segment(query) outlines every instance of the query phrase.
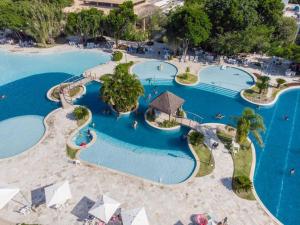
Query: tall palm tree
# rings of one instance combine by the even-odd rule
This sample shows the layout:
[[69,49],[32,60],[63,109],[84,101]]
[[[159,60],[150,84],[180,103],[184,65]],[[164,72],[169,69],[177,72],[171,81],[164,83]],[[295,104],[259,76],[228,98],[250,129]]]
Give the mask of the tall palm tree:
[[125,70],[115,70],[115,73],[106,77],[100,90],[101,97],[104,102],[112,106],[116,111],[121,112],[126,112],[132,110],[137,104],[138,98],[144,94],[144,89],[141,83],[135,75],[130,74]]
[[262,76],[259,78],[260,82],[257,82],[256,85],[259,89],[259,94],[260,94],[264,91],[268,89],[270,80],[270,77],[266,76]]
[[237,126],[236,141],[240,144],[244,143],[249,134],[251,132],[260,145],[263,145],[263,141],[261,136],[261,132],[265,132],[266,129],[264,124],[263,117],[255,112],[253,109],[249,108],[245,108],[242,114],[237,120]]

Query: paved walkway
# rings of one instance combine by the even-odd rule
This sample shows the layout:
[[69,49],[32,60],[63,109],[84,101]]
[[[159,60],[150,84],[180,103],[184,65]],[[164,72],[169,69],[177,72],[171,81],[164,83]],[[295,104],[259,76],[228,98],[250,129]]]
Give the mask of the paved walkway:
[[[85,217],[88,203],[96,200],[97,196],[105,193],[123,203],[122,207],[126,209],[145,206],[151,225],[190,225],[190,216],[196,213],[211,213],[217,221],[227,216],[231,225],[266,225],[273,224],[270,218],[261,208],[257,202],[240,199],[231,191],[231,179],[233,168],[231,157],[221,144],[213,153],[216,164],[215,170],[211,175],[201,178],[194,178],[183,184],[168,186],[156,184],[126,175],[122,175],[104,168],[82,165],[76,166],[68,162],[65,153],[66,139],[77,126],[75,121],[71,119],[70,110],[58,110],[48,118],[47,123],[50,127],[47,137],[36,147],[14,158],[0,161],[0,179],[2,183],[6,183],[20,188],[25,198],[18,194],[14,202],[10,202],[4,209],[0,210],[0,217],[15,222],[39,223],[45,225],[71,225],[82,224],[81,219]],[[38,208],[37,212],[24,216],[15,212],[33,198],[35,200],[42,197],[42,192],[38,189],[46,185],[67,179],[69,180],[73,197],[66,208],[59,210],[49,209],[42,205]]]

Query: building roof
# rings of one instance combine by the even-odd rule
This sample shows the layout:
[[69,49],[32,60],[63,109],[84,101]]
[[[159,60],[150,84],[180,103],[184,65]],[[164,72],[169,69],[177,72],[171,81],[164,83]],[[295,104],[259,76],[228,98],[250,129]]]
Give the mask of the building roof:
[[154,108],[162,112],[169,114],[175,114],[176,112],[182,105],[185,102],[184,99],[183,99],[168,91],[166,91],[153,100],[150,104],[150,107]]

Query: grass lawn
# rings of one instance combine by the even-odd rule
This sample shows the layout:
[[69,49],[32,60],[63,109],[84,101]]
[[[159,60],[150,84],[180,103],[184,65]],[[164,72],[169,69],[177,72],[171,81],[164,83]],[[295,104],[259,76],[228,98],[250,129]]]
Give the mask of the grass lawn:
[[178,74],[177,79],[178,81],[184,84],[193,84],[197,82],[198,81],[198,77],[197,76],[190,73],[184,73],[179,75]]
[[[250,89],[246,89],[243,93],[244,97],[245,97],[250,100],[255,102],[262,103],[269,102],[273,100],[279,92],[287,87],[286,85],[281,85],[279,88],[272,86],[269,87],[269,91],[271,91],[271,97],[267,97],[267,92],[262,93],[260,94],[257,86],[255,86]],[[261,81],[257,81],[258,84]]]
[[78,120],[77,119],[77,124],[79,127],[83,125],[89,118],[89,116],[86,116],[85,118]]
[[210,150],[205,146],[203,145],[195,146],[193,145],[194,150],[198,157],[200,161],[200,166],[199,170],[196,175],[198,177],[209,175],[214,169],[215,166],[214,161],[213,155],[212,155]]
[[[233,177],[240,176],[245,176],[250,178],[250,174],[252,162],[252,152],[250,143],[247,141],[248,142],[244,143],[238,153],[233,156],[232,155],[234,166],[234,172]],[[231,144],[232,136],[228,134],[223,131],[218,131],[217,134],[219,139],[220,139],[227,149],[230,149]],[[236,194],[240,197],[244,199],[251,200],[255,200],[255,198],[252,191],[244,192],[246,191],[241,191],[239,192],[235,191]]]
[[[70,97],[74,97],[75,96],[84,90],[83,89],[81,86],[77,86],[75,87],[70,90],[69,89],[69,93]],[[51,94],[52,97],[58,100],[59,100],[59,91],[60,87],[59,86],[55,88],[54,89]],[[68,85],[64,85],[62,87],[64,88]]]
[[79,150],[80,149],[74,149],[68,146],[67,145],[66,150],[67,156],[71,159],[75,159],[76,157],[76,155]]

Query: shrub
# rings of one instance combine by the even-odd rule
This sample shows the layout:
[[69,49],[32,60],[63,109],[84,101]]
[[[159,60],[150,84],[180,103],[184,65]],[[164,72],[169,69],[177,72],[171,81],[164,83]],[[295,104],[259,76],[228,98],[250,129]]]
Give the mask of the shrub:
[[165,128],[169,128],[174,127],[180,124],[178,123],[173,119],[174,120],[164,120],[163,122],[159,123],[159,126]]
[[277,84],[277,88],[280,88],[281,85],[287,82],[285,81],[287,80],[281,79],[283,78],[279,78],[277,79],[276,80]]
[[190,71],[190,67],[187,67],[186,69],[186,73],[189,73]]
[[242,190],[247,192],[252,189],[252,183],[250,179],[246,176],[237,176],[233,178],[233,189],[238,192],[240,192]]
[[74,116],[75,116],[76,120],[80,120],[86,118],[86,117],[89,113],[88,114],[88,109],[84,107],[80,106],[78,107],[76,107],[73,112]]
[[133,61],[131,61],[127,63],[122,63],[116,66],[115,70],[117,71],[115,72],[129,73],[129,68],[134,64]]
[[112,60],[115,61],[120,61],[122,59],[123,55],[123,53],[119,51],[115,51],[112,56]]
[[199,145],[203,144],[204,140],[204,135],[201,133],[194,131],[191,134],[190,132],[189,139],[191,144],[195,146],[199,146]]

